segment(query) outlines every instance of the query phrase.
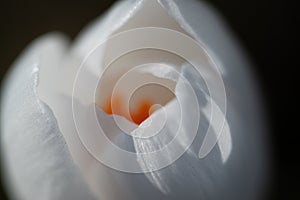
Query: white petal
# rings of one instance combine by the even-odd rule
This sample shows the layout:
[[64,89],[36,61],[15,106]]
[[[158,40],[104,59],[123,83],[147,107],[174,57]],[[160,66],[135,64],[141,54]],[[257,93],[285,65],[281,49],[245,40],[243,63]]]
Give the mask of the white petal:
[[[90,191],[77,167],[74,164],[57,123],[56,119],[52,111],[44,102],[40,101],[37,92],[37,87],[39,80],[38,76],[40,67],[51,67],[58,64],[62,57],[68,49],[68,41],[63,35],[57,34],[49,34],[36,40],[29,46],[15,63],[6,80],[4,89],[1,100],[1,140],[4,160],[6,183],[10,183],[9,186],[10,195],[16,199],[32,200],[37,199],[42,199],[46,200],[55,199],[59,200],[78,199],[95,199],[93,195]],[[55,82],[55,76],[51,79]]]

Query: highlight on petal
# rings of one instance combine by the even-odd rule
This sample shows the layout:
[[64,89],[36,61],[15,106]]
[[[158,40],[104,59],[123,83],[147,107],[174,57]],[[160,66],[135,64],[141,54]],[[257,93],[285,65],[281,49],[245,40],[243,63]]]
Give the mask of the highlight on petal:
[[58,126],[56,118],[49,106],[39,99],[37,88],[39,83],[39,72],[40,67],[50,67],[57,64],[68,48],[68,40],[63,34],[53,33],[43,36],[35,41],[21,54],[20,58],[16,61],[7,78],[1,94],[1,157],[3,166],[1,166],[1,174],[7,185],[5,185],[12,199],[47,199],[51,198],[56,199],[73,199],[75,195],[79,199],[95,200],[96,196],[92,193],[78,168],[74,163],[61,132]]

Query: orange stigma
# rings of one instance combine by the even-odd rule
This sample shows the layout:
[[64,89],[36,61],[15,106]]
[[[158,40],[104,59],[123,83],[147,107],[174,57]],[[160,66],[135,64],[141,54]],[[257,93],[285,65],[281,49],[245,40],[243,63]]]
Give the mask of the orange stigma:
[[140,124],[150,116],[149,112],[152,105],[151,101],[146,100],[142,100],[132,109],[128,111],[131,113],[126,112],[126,106],[123,99],[121,95],[117,94],[112,95],[114,96],[111,95],[104,105],[100,106],[99,106],[105,113],[110,115],[114,114],[125,117],[128,120],[138,125]]

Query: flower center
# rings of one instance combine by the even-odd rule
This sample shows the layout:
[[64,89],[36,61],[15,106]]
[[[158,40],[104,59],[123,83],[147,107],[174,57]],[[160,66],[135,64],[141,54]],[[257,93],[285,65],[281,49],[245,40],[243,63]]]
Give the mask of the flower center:
[[[145,49],[131,52],[120,57],[109,65],[102,73],[95,95],[95,104],[108,115],[117,115],[123,117],[129,121],[139,125],[144,121],[155,111],[164,106],[174,98],[174,93],[177,77],[175,68],[185,61],[174,54],[165,51],[152,49]],[[163,58],[168,58],[167,61],[161,60],[157,61],[157,57],[159,58],[163,56]]]
[[114,94],[116,95],[111,95],[104,105],[100,106],[100,107],[105,113],[110,115],[113,114],[125,117],[128,120],[138,125],[140,124],[150,116],[150,109],[153,104],[150,100],[145,99],[139,100],[139,102],[135,105],[133,109],[129,109],[129,113],[124,99],[121,94]]

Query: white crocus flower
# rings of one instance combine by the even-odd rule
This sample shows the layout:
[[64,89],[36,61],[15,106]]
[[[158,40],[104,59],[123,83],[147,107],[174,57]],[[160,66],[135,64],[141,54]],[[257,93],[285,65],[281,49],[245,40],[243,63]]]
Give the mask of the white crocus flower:
[[[1,135],[3,162],[5,173],[5,181],[11,197],[15,199],[36,200],[103,199],[108,200],[135,199],[257,199],[261,194],[265,184],[267,160],[264,136],[265,132],[263,112],[248,61],[232,35],[218,15],[206,4],[198,1],[168,0],[119,1],[102,17],[89,25],[78,37],[71,46],[65,36],[55,33],[45,35],[31,44],[15,63],[5,81],[1,101]],[[180,53],[192,55],[190,61],[164,49],[154,48],[165,44],[170,48],[185,49]],[[126,52],[126,48],[134,48],[136,40],[149,48]],[[114,146],[119,146],[125,152],[134,152],[135,155],[119,153]],[[156,38],[161,41],[152,45],[148,40]],[[197,41],[198,46],[186,45],[193,41]],[[108,137],[115,145],[105,142]],[[193,61],[200,67],[192,67]],[[126,39],[134,34],[133,40]],[[122,106],[128,104],[128,111]],[[103,137],[100,133],[105,133],[107,138]]]

